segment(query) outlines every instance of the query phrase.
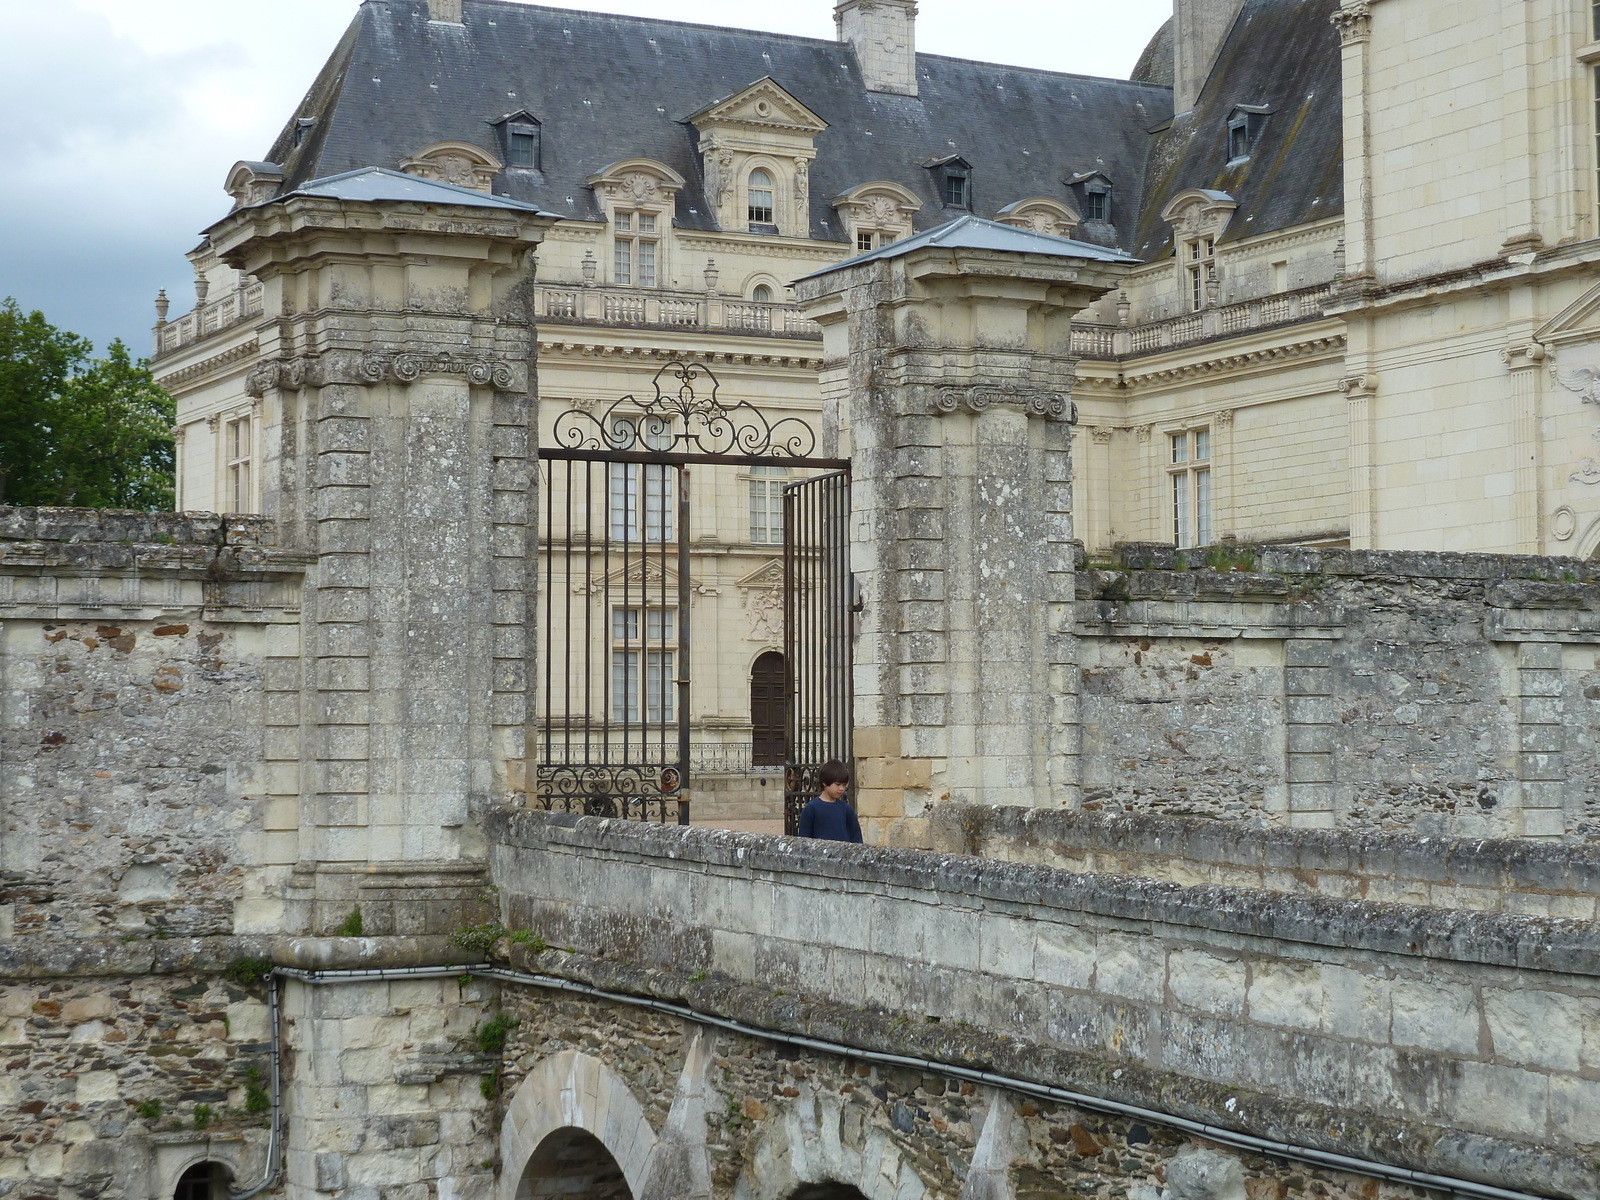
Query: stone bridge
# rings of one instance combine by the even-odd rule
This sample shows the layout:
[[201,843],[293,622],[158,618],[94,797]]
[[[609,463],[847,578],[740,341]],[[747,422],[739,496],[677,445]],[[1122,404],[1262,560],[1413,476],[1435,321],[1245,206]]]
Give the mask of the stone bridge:
[[[1591,922],[1507,910],[1545,907],[1595,862],[1580,848],[1479,845],[1477,857],[1410,840],[1406,875],[1482,891],[1476,911],[1319,896],[1310,871],[1302,895],[1165,879],[1147,856],[1145,876],[1079,874],[1036,862],[858,847],[523,812],[496,819],[491,835],[509,962],[487,971],[512,1026],[501,1065],[500,1196],[769,1197],[1139,1197],[1170,1200],[1412,1195],[1415,1188],[1482,1197],[1517,1192],[1577,1199],[1600,1196],[1600,934]],[[1202,855],[1223,876],[1252,856],[1294,871],[1295,856],[1328,858],[1327,834],[1228,832],[1229,851]],[[1383,839],[1368,839],[1355,857],[1381,858]],[[988,821],[991,852],[1006,822]],[[1013,836],[1013,855],[1039,858]]]

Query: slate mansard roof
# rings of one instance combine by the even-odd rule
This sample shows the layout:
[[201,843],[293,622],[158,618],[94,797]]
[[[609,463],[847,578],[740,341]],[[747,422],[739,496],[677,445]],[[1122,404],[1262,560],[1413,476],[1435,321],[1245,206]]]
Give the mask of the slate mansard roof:
[[[1129,248],[1160,246],[1148,231],[1166,196],[1202,182],[1200,164],[1181,162],[1158,171],[1151,159],[1171,118],[1171,87],[918,55],[919,97],[867,92],[850,47],[832,41],[551,8],[504,0],[466,0],[464,27],[429,23],[426,0],[366,0],[306,98],[267,156],[286,168],[286,192],[309,181],[372,166],[392,168],[433,142],[465,141],[502,156],[491,121],[525,110],[541,122],[543,171],[509,170],[497,178],[494,191],[564,217],[597,220],[603,215],[586,180],[614,162],[639,156],[663,161],[689,181],[678,197],[677,225],[713,230],[712,206],[704,198],[697,132],[684,118],[768,75],[826,121],[811,172],[812,236],[842,242],[847,235],[831,198],[868,181],[890,180],[910,189],[924,203],[915,226],[930,229],[957,215],[941,207],[928,161],[958,154],[972,164],[973,209],[981,216],[1035,195],[1074,202],[1066,180],[1099,170],[1113,182],[1115,234],[1103,228],[1098,238]],[[1252,223],[1254,233],[1339,211],[1287,196]],[[1247,0],[1246,11],[1317,9],[1324,27],[1334,0]],[[1235,47],[1242,69],[1269,70],[1282,53]],[[1339,54],[1335,38],[1330,53],[1334,85],[1326,94],[1337,133]],[[1231,103],[1261,104],[1255,81]],[[1289,173],[1289,179],[1327,174],[1318,168]]]

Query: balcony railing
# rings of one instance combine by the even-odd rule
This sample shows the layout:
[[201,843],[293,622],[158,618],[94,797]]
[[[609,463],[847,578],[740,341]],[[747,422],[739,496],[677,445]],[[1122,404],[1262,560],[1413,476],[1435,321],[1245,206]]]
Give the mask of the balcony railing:
[[571,323],[724,330],[807,338],[821,338],[821,327],[806,318],[795,304],[757,303],[711,295],[653,290],[613,289],[601,287],[539,287],[536,312],[545,320]]
[[1331,283],[1127,327],[1092,324],[1076,325],[1073,330],[1073,352],[1082,358],[1108,360],[1148,354],[1207,340],[1318,318],[1335,288]]
[[242,321],[261,316],[263,311],[263,286],[259,283],[251,283],[172,321],[158,324],[155,330],[155,355],[160,356],[197,342],[230,328]]

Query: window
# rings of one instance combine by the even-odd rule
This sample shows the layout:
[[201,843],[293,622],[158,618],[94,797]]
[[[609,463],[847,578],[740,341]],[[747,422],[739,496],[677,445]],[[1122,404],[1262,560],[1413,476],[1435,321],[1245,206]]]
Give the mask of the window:
[[501,156],[507,166],[537,169],[542,169],[542,124],[526,110],[503,117],[494,123],[500,142]]
[[615,608],[612,613],[612,658],[611,705],[613,722],[627,724],[663,724],[675,720],[677,609],[671,607]]
[[[1592,69],[1594,80],[1594,97],[1596,140],[1596,158],[1597,178],[1600,178],[1600,65]],[[1600,27],[1600,6],[1597,6],[1596,24]],[[1597,40],[1600,40],[1600,34],[1597,34]]]
[[775,221],[774,183],[771,174],[762,168],[752,171],[748,179],[748,221],[752,232],[771,232]]
[[759,465],[751,468],[749,484],[750,508],[750,540],[757,544],[781,544],[783,540],[783,488],[790,470],[782,465]]
[[1229,119],[1227,129],[1227,150],[1229,161],[1235,161],[1249,157],[1267,120],[1267,114],[1262,111],[1241,107],[1235,109]]
[[762,284],[756,286],[752,291],[752,301],[756,303],[766,304],[772,302],[773,296],[772,290],[768,285]]
[[[609,467],[608,492],[610,536],[615,541],[662,543],[675,538],[677,468],[671,465],[646,463],[611,463]],[[624,450],[668,450],[676,443],[669,421],[657,418],[620,418],[612,424],[611,441],[614,448]]]
[[614,214],[614,284],[652,288],[657,285],[658,235],[658,217],[655,213],[619,211]]
[[174,1200],[223,1200],[228,1194],[231,1178],[227,1168],[215,1162],[205,1162],[189,1168],[179,1180],[174,1191]]
[[1101,172],[1093,171],[1084,175],[1071,177],[1067,181],[1077,201],[1078,210],[1084,222],[1110,223],[1113,219],[1113,187],[1109,178]]
[[948,166],[944,172],[942,201],[945,207],[966,208],[970,207],[970,175],[967,170]]
[[227,491],[226,498],[229,512],[246,513],[254,511],[253,468],[253,440],[252,417],[244,416],[227,422],[225,426],[225,450],[227,457]]
[[876,248],[874,244],[875,239],[873,231],[863,230],[856,233],[856,252],[861,253],[870,252]]
[[1188,301],[1191,311],[1199,311],[1205,307],[1208,298],[1207,285],[1213,275],[1215,262],[1214,237],[1203,236],[1188,241],[1184,249],[1185,271]]
[[1199,429],[1170,434],[1171,460],[1168,468],[1172,495],[1174,544],[1180,548],[1209,545],[1212,540],[1210,447],[1210,429]]
[[1287,261],[1279,261],[1271,264],[1272,287],[1273,293],[1282,293],[1289,290],[1289,284],[1288,265]]

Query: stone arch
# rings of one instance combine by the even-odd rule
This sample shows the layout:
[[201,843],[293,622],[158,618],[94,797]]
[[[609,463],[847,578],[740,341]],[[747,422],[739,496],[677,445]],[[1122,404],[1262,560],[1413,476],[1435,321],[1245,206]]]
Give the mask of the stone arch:
[[211,1157],[202,1157],[183,1171],[166,1194],[177,1200],[226,1200],[235,1177],[234,1172],[225,1164]]
[[629,1200],[636,1194],[628,1186],[616,1158],[598,1138],[580,1129],[566,1126],[553,1132],[542,1141],[516,1181],[517,1200],[543,1200],[547,1197],[569,1200]]
[[739,1177],[734,1193],[736,1200],[878,1200],[925,1200],[930,1194],[926,1184],[886,1131],[872,1126],[864,1129],[856,1146],[844,1132],[844,1101],[838,1096],[814,1093],[807,1087],[798,1099],[774,1113]]
[[489,194],[495,177],[503,168],[497,157],[475,144],[458,141],[448,141],[429,145],[401,163],[401,171],[422,178]]
[[518,1086],[507,1108],[501,1131],[502,1172],[496,1200],[527,1200],[520,1188],[527,1169],[552,1135],[559,1133],[577,1148],[587,1146],[572,1135],[581,1132],[596,1141],[614,1160],[632,1196],[643,1196],[647,1170],[659,1139],[627,1083],[603,1061],[575,1050],[566,1050],[541,1060]]
[[1578,543],[1573,552],[1575,556],[1583,560],[1600,560],[1600,516],[1592,521],[1579,538]]

